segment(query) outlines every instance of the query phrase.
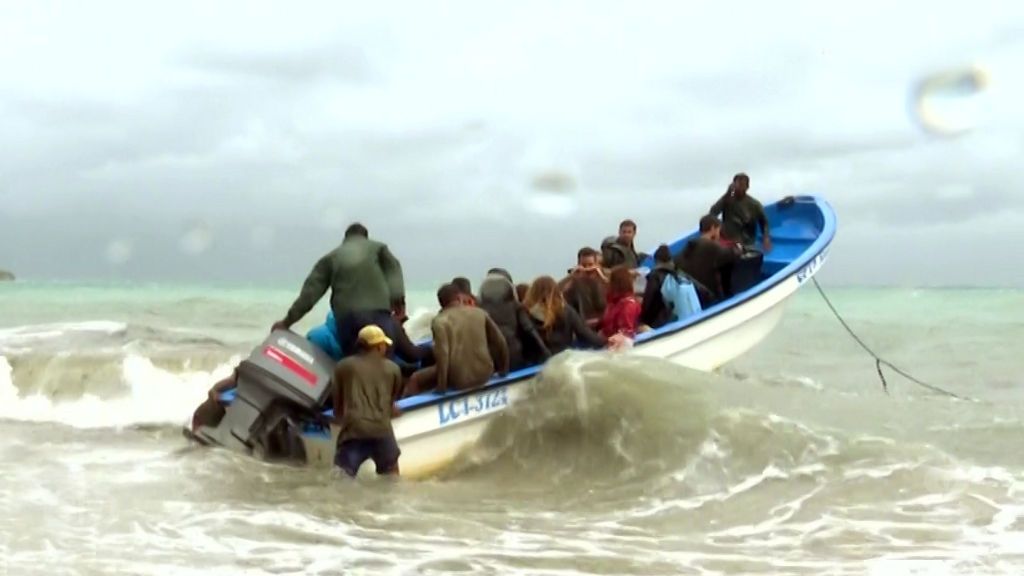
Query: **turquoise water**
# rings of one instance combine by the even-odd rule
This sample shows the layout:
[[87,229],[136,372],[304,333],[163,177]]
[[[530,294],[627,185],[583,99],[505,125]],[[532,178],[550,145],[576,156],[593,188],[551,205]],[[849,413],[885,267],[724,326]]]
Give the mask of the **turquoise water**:
[[[656,360],[601,353],[570,353],[549,364],[529,399],[495,422],[479,445],[439,478],[420,482],[345,481],[331,472],[272,466],[222,451],[190,450],[177,429],[211,385],[259,340],[288,307],[297,290],[182,286],[19,283],[0,284],[0,556],[10,574],[274,574],[407,573],[582,574],[1018,574],[1024,567],[1024,455],[1016,448],[1024,434],[1024,365],[1017,345],[1024,337],[1024,292],[1012,290],[941,290],[829,288],[827,293],[849,323],[873,349],[925,381],[977,400],[969,403],[942,398],[888,372],[889,394],[883,392],[872,360],[849,338],[810,285],[794,296],[779,327],[764,343],[714,374],[697,373]],[[415,291],[408,298],[415,313],[409,329],[423,334],[433,308],[433,291]],[[300,332],[323,320],[326,299],[296,327]]]

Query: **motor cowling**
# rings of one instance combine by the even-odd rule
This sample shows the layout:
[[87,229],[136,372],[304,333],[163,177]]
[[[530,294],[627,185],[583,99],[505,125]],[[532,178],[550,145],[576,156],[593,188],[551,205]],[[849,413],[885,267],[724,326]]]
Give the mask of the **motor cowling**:
[[274,440],[280,436],[281,425],[295,426],[296,422],[320,419],[322,411],[331,394],[331,382],[335,361],[315,345],[293,332],[276,329],[238,367],[234,399],[225,408],[225,415],[216,426],[201,426],[193,433],[201,442],[218,445],[237,450],[269,455],[280,442]]

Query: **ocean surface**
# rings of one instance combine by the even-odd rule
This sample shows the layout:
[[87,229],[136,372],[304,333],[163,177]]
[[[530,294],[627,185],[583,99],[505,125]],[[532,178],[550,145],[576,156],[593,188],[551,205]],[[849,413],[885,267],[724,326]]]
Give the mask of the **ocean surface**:
[[[590,574],[1024,574],[1024,292],[1008,290],[828,289],[833,302],[860,336],[882,356],[921,379],[977,401],[941,397],[889,372],[889,395],[883,392],[873,362],[842,330],[811,285],[792,299],[782,324],[760,347],[710,375],[659,361],[602,353],[571,353],[552,361],[530,399],[496,419],[481,442],[436,478],[421,481],[342,478],[334,472],[267,464],[225,451],[190,447],[179,430],[208,388],[257,343],[290,303],[296,291],[129,285],[0,283],[0,574]],[[430,317],[431,294],[409,296],[416,313],[409,331],[422,334]],[[303,332],[324,319],[325,302],[296,327]]]

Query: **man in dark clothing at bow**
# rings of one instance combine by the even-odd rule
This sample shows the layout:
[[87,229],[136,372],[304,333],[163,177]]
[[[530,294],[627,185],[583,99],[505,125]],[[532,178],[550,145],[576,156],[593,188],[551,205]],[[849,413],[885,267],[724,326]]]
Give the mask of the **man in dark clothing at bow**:
[[392,341],[397,334],[391,310],[404,304],[404,281],[400,263],[391,253],[386,244],[369,239],[367,229],[359,223],[349,225],[342,243],[318,261],[306,279],[299,295],[283,319],[274,324],[273,329],[288,329],[312,309],[327,290],[331,288],[331,305],[338,327],[339,344],[343,355],[347,356],[355,352],[358,334],[364,326],[375,324],[382,328]]
[[757,229],[760,225],[764,252],[769,252],[772,248],[769,223],[762,205],[759,201],[747,194],[750,182],[749,176],[744,173],[740,173],[735,175],[732,183],[725,194],[711,207],[709,214],[713,216],[722,215],[722,227],[721,234],[725,239],[739,242],[747,246],[754,246],[756,239]]
[[722,225],[716,216],[706,215],[699,222],[700,237],[690,240],[675,260],[676,268],[687,274],[695,283],[702,308],[706,308],[721,300],[724,296],[720,276],[722,268],[735,262],[743,252],[739,243],[730,248],[724,246],[719,242]]

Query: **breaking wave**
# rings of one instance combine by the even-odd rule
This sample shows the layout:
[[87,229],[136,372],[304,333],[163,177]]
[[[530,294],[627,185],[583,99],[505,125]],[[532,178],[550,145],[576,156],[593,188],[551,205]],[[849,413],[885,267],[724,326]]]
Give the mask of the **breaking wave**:
[[215,381],[226,376],[242,356],[217,340],[186,332],[105,321],[35,325],[0,330],[0,418],[23,421],[60,423],[76,427],[121,427],[139,424],[178,423],[184,422]]
[[[901,542],[916,526],[927,525],[934,538],[959,539],[962,535],[945,533],[944,522],[965,522],[964,537],[989,542],[1020,534],[1022,527],[1009,520],[1024,512],[1019,500],[1024,481],[1005,469],[963,461],[931,445],[811,426],[754,408],[718,405],[714,397],[726,378],[692,371],[650,358],[579,354],[556,359],[542,374],[526,397],[490,423],[481,441],[442,476],[442,481],[482,481],[518,490],[531,485],[536,491],[558,493],[566,505],[607,506],[631,524],[663,523],[696,526],[722,543],[767,542],[778,534],[811,535],[828,542]],[[776,385],[747,382],[743,385],[777,390]],[[864,510],[874,510],[875,520],[864,522]],[[804,388],[802,393],[817,394],[815,388]]]

